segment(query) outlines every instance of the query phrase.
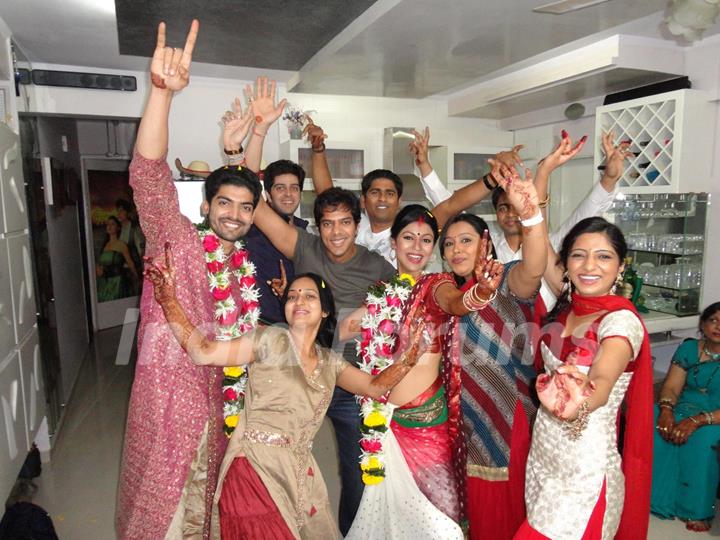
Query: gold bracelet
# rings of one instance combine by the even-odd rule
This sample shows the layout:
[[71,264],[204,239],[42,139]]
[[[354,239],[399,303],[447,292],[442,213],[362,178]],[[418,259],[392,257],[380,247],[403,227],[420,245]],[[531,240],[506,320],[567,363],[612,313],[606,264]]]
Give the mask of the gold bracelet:
[[706,425],[713,425],[714,423],[714,419],[713,414],[714,413],[705,411],[705,412],[702,413],[705,415],[706,419]]
[[578,415],[574,420],[567,421],[563,426],[568,437],[573,441],[577,441],[581,436],[583,431],[587,428],[589,421],[589,406],[587,400],[581,404]]
[[687,418],[692,421],[695,424],[699,426],[700,424],[700,422],[693,416],[691,416]]
[[545,208],[549,205],[550,201],[550,195],[548,194],[544,200],[538,203],[538,207],[541,208]]
[[664,407],[673,410],[675,406],[675,403],[669,398],[662,398],[657,401],[659,407],[663,408]]

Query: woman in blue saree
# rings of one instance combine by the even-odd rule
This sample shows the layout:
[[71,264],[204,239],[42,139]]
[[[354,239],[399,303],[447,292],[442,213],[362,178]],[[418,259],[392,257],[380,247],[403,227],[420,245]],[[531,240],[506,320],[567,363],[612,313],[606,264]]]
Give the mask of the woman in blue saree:
[[700,318],[700,339],[689,339],[682,343],[675,353],[670,369],[663,384],[655,413],[656,417],[651,512],[663,518],[673,519],[677,517],[686,522],[686,529],[701,532],[709,530],[714,516],[714,506],[720,473],[718,458],[718,445],[720,441],[720,360],[720,301],[705,308]]

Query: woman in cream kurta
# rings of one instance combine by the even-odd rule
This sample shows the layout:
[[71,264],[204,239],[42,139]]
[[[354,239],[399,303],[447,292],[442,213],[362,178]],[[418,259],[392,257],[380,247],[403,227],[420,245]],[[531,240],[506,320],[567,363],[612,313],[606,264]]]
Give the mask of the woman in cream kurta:
[[[325,483],[311,451],[313,440],[326,413],[338,375],[349,365],[339,354],[320,347],[317,369],[309,376],[304,373],[295,347],[288,331],[279,327],[265,327],[252,331],[253,353],[257,360],[249,370],[244,409],[239,423],[234,431],[221,466],[212,523],[217,526],[220,522],[217,510],[225,477],[234,460],[241,456],[246,457],[263,482],[292,533],[299,538],[340,538],[330,507]],[[213,527],[218,539],[219,527]]]
[[175,336],[196,364],[220,366],[250,364],[245,406],[223,461],[213,508],[212,537],[223,540],[296,538],[309,539],[339,538],[339,533],[332,517],[325,485],[311,452],[312,441],[324,416],[336,384],[353,393],[378,398],[386,393],[410,371],[421,354],[420,346],[424,333],[424,323],[420,322],[407,333],[413,338],[398,349],[405,352],[390,367],[377,376],[372,376],[345,362],[333,352],[319,345],[330,344],[334,333],[335,308],[332,294],[321,277],[311,273],[296,276],[286,289],[282,301],[289,329],[266,327],[229,341],[210,341],[189,321],[175,296],[175,274],[170,247],[166,245],[165,263],[149,263],[145,273],[154,285],[154,293]]

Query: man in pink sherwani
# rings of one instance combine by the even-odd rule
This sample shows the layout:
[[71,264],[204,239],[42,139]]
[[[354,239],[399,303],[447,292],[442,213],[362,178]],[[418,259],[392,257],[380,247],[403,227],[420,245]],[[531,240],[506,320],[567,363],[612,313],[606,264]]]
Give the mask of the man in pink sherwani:
[[[195,366],[174,338],[166,323],[161,307],[154,301],[152,287],[144,287],[141,303],[141,320],[138,337],[139,352],[126,429],[116,515],[116,532],[119,539],[201,538],[208,535],[209,509],[213,498],[218,470],[226,445],[223,423],[222,369]],[[177,195],[166,160],[169,110],[174,93],[187,87],[192,53],[199,25],[193,20],[184,50],[165,47],[165,24],[159,25],[157,46],[151,64],[152,85],[139,130],[130,176],[149,256],[162,254],[166,241],[171,243],[178,271],[177,295],[192,322],[212,334],[216,299],[210,292],[205,248],[194,225],[180,213]],[[223,261],[231,261],[235,244],[249,229],[262,190],[256,175],[244,167],[226,167],[215,171],[206,179],[203,212],[225,255]],[[230,293],[239,305],[241,298],[240,284],[231,278]],[[249,111],[241,119],[247,135],[253,115]]]

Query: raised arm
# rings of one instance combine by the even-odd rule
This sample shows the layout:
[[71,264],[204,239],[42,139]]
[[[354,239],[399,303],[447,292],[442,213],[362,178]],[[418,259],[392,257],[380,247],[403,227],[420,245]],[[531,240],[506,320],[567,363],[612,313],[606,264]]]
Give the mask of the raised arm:
[[169,326],[177,340],[195,364],[215,366],[230,366],[249,363],[254,360],[252,348],[252,338],[244,336],[227,341],[216,341],[208,340],[206,336],[191,323],[182,307],[178,301],[175,292],[175,269],[172,259],[170,244],[166,242],[165,249],[165,262],[159,262],[149,259],[144,274],[153,284],[155,298],[162,308]]
[[249,106],[243,114],[241,100],[236,97],[233,103],[232,110],[226,111],[221,120],[224,126],[223,131],[223,145],[226,158],[229,165],[242,165],[244,160],[242,152],[242,144],[246,137],[253,121],[252,112]]
[[267,237],[276,249],[289,259],[293,259],[298,238],[298,232],[296,228],[283,219],[273,210],[269,206],[261,196],[254,214],[253,222]]
[[538,205],[538,196],[533,182],[531,171],[526,169],[525,180],[521,179],[517,172],[514,168],[509,171],[505,168],[501,168],[504,173],[498,179],[500,185],[505,191],[509,201],[515,210],[521,221],[523,258],[510,271],[507,278],[510,291],[519,298],[530,298],[539,290],[541,279],[546,269],[548,256],[547,247],[548,242],[546,224]]
[[415,163],[422,175],[423,188],[427,196],[435,206],[432,210],[441,228],[449,218],[477,204],[492,193],[492,189],[498,185],[495,177],[499,172],[499,166],[504,165],[509,168],[522,163],[519,152],[524,146],[519,144],[509,151],[502,151],[496,154],[494,160],[495,165],[489,174],[452,193],[443,186],[429,163],[429,128],[426,127],[423,133],[413,130],[415,140],[410,143],[409,147],[411,152],[415,157]]
[[181,90],[187,86],[189,82],[191,59],[199,28],[198,20],[193,20],[186,41],[184,49],[166,47],[166,27],[164,22],[159,23],[156,46],[151,63],[151,78],[152,86],[139,128],[136,143],[136,149],[143,157],[154,160],[162,158],[167,151],[168,139],[168,119],[171,101],[174,93]]
[[576,156],[582,149],[587,140],[587,136],[583,136],[574,146],[572,139],[566,131],[562,129],[561,136],[561,140],[557,147],[549,154],[539,162],[535,176],[535,187],[540,202],[545,202],[542,207],[544,215],[548,199],[548,188],[550,175],[556,169]]
[[308,123],[304,128],[303,132],[311,146],[312,154],[311,165],[312,163],[312,179],[315,192],[319,194],[333,187],[333,183],[327,160],[325,141],[327,137],[322,128],[318,126],[308,117]]
[[138,131],[134,157],[130,167],[130,184],[133,189],[133,197],[147,242],[149,250],[161,249],[162,243],[171,235],[176,235],[184,227],[188,234],[193,225],[180,213],[176,190],[172,180],[172,175],[164,159],[168,145],[168,116],[174,93],[183,89],[188,85],[192,53],[198,32],[199,24],[195,19],[191,25],[184,49],[165,47],[165,23],[160,23],[158,27],[157,43],[151,62],[150,74],[152,83]]
[[276,104],[276,81],[263,77],[257,77],[254,92],[251,85],[246,85],[245,94],[255,122],[245,153],[246,166],[256,173],[260,170],[264,141],[270,127],[281,115],[286,103],[286,98]]

